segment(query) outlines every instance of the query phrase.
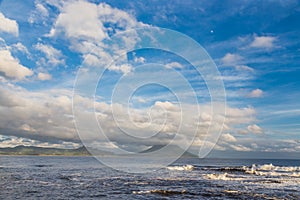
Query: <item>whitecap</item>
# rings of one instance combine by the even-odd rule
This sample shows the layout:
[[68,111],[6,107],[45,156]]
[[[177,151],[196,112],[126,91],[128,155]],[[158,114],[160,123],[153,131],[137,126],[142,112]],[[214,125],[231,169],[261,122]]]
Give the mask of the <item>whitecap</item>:
[[184,165],[182,166],[168,166],[167,168],[168,170],[183,171],[191,171],[195,168],[194,167],[193,165]]
[[254,164],[250,167],[242,167],[245,169],[245,173],[258,175],[259,176],[269,176],[274,177],[285,176],[296,177],[300,177],[300,167],[292,166],[275,166],[272,164],[256,165]]
[[232,179],[228,177],[228,173],[224,173],[222,174],[208,174],[204,175],[204,178],[215,180],[232,180]]

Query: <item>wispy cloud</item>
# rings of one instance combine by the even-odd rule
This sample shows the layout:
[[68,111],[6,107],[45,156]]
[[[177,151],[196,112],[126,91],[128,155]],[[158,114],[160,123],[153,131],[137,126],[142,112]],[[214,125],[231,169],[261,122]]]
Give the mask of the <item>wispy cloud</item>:
[[49,12],[47,8],[40,2],[36,1],[35,4],[35,8],[31,13],[28,19],[28,22],[31,24],[36,23],[42,21],[44,24],[46,20],[49,16]]
[[234,67],[236,68],[235,69],[239,71],[246,71],[252,72],[256,71],[252,68],[246,65],[238,65]]
[[185,67],[181,64],[177,62],[170,62],[172,63],[168,63],[164,66],[168,69],[170,69],[174,68],[181,69]]
[[45,55],[46,61],[43,57],[39,59],[40,60],[36,63],[40,66],[46,67],[54,67],[59,65],[63,65],[65,62],[64,56],[63,55],[61,51],[56,49],[50,45],[46,45],[41,43],[39,43],[34,46],[35,48],[36,49],[42,52]]

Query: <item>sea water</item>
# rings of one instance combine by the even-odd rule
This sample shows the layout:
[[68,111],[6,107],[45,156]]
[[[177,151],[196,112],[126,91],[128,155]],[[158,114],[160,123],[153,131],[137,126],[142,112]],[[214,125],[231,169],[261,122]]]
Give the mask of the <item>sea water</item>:
[[101,164],[92,157],[37,156],[0,156],[0,199],[249,199],[300,199],[300,160],[281,160],[213,159],[182,158],[171,165],[155,171],[151,173],[139,174],[126,173],[112,169]]

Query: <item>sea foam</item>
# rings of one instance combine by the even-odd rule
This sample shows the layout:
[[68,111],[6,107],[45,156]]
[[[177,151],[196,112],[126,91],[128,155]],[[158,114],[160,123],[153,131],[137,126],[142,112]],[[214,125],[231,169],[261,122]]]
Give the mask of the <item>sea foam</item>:
[[244,167],[245,171],[245,173],[258,175],[259,176],[287,176],[296,177],[300,177],[300,167],[286,166],[275,166],[272,164],[256,165],[254,164],[250,167]]
[[182,166],[168,166],[167,168],[168,170],[183,171],[191,171],[195,168],[194,167],[193,165],[184,165]]

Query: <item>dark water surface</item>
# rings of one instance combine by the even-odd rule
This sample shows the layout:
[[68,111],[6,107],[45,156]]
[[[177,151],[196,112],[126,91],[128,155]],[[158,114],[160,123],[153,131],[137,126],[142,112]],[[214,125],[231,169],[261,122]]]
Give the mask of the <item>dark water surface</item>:
[[100,164],[97,160],[92,157],[32,156],[0,156],[0,199],[300,199],[300,160],[246,160],[224,159],[207,159],[185,158],[179,160],[171,166],[165,168],[152,173],[142,174],[130,174],[113,170]]

